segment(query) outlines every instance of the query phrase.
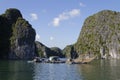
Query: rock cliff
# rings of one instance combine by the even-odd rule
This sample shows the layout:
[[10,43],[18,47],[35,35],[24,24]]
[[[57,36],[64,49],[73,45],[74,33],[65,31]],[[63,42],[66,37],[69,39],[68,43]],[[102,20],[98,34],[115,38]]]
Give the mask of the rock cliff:
[[[0,49],[1,53],[0,51],[1,58],[16,59],[32,59],[35,55],[35,47],[34,43],[35,39],[35,35],[36,35],[35,31],[29,23],[29,22],[25,20],[22,16],[21,12],[19,10],[12,8],[8,9],[7,9],[5,13],[1,15],[0,16],[0,29],[1,27],[0,32],[1,38],[0,42],[1,46],[0,44]],[[7,54],[4,54],[5,53]]]
[[94,55],[98,55],[99,58],[118,58],[119,60],[120,56],[120,12],[117,12],[109,10],[104,10],[102,11],[101,11],[89,17],[85,20],[84,24],[80,33],[80,35],[77,41],[74,45],[75,51],[79,54],[85,54]]

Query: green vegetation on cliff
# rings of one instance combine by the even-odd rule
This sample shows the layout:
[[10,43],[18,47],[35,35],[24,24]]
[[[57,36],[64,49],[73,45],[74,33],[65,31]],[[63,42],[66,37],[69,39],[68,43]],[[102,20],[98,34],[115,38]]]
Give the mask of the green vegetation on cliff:
[[85,20],[84,24],[80,33],[80,35],[77,41],[74,45],[75,51],[79,54],[89,54],[87,53],[95,55],[97,55],[95,54],[100,55],[101,53],[101,57],[110,57],[115,58],[120,57],[120,55],[117,53],[120,53],[120,45],[119,47],[120,43],[120,12],[117,12],[108,10],[104,10],[102,11],[97,13],[89,17]]

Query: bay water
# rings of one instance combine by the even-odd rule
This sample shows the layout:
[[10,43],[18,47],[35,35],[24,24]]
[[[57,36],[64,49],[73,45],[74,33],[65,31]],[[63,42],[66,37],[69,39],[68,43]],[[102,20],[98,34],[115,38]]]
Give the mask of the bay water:
[[0,61],[0,80],[120,80],[120,60],[116,60],[112,59],[114,60],[95,60],[92,62],[88,64],[58,64],[42,63],[29,63],[26,61]]

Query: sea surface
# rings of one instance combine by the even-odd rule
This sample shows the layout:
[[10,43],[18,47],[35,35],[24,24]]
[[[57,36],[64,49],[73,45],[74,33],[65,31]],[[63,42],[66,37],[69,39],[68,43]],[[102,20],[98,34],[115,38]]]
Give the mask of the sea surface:
[[88,64],[57,64],[41,63],[29,63],[26,61],[0,61],[0,80],[120,80],[120,60],[96,60]]

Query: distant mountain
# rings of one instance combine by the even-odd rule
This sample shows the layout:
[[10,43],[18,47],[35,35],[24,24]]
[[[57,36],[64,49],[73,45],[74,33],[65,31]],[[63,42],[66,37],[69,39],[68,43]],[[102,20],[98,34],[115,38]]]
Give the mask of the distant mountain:
[[[100,58],[120,58],[120,12],[113,11],[109,10],[105,10],[101,11],[93,15],[88,17],[85,21],[81,31],[79,37],[77,41],[74,45],[72,45],[74,49],[73,53],[74,52],[75,52],[79,55],[88,55],[85,57],[91,57],[89,56],[97,55],[99,59]],[[68,47],[69,51],[71,48],[69,49]]]
[[65,57],[74,59],[78,57],[78,55],[74,49],[74,45],[67,45],[63,50],[63,55],[64,53]]
[[49,58],[51,56],[55,56],[64,57],[64,56],[61,49],[57,48],[58,47],[49,48],[43,44],[37,41],[35,43],[36,47],[36,51],[37,55],[38,56],[42,58],[42,57],[47,58]]
[[53,53],[53,55],[58,56],[62,58],[63,57],[65,57],[61,49],[57,47],[54,47],[50,48]]

